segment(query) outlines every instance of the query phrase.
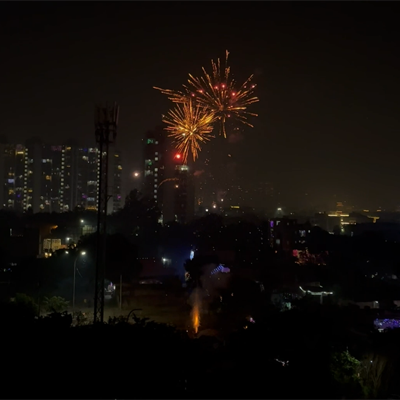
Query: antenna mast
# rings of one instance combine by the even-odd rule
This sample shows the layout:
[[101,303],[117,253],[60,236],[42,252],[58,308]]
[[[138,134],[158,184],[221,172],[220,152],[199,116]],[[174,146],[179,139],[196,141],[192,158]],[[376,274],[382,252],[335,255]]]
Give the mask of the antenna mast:
[[104,323],[104,302],[105,280],[106,252],[106,224],[108,196],[108,172],[109,150],[110,144],[114,143],[116,138],[119,112],[119,108],[117,104],[110,106],[106,103],[105,107],[101,106],[96,106],[95,111],[95,136],[99,151],[99,161],[98,196],[97,209],[98,213],[97,220],[97,232],[96,265],[95,295],[94,304],[94,323]]

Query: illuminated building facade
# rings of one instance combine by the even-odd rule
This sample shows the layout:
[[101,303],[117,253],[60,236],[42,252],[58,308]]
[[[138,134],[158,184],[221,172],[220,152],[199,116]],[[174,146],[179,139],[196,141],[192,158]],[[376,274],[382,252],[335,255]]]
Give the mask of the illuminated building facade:
[[65,153],[65,147],[60,145],[59,146],[49,145],[42,145],[42,163],[40,185],[40,206],[39,204],[40,211],[49,212],[64,212],[64,181]]
[[165,179],[165,164],[166,150],[165,131],[160,127],[152,131],[147,132],[144,139],[144,171],[143,192],[146,197],[154,199],[161,211],[163,208],[163,201],[164,187],[159,185]]
[[95,147],[78,148],[77,173],[77,184],[76,188],[77,192],[77,206],[83,209],[92,210],[97,210],[98,179],[99,177],[99,165],[100,155],[99,150]]
[[192,220],[194,216],[195,206],[195,190],[193,176],[189,170],[189,166],[181,162],[182,157],[180,154],[176,154],[174,158],[175,164],[174,179],[175,177],[174,196],[174,211],[175,221],[184,224]]
[[63,161],[63,180],[63,207],[64,211],[72,211],[75,207],[77,203],[76,191],[77,171],[77,160],[78,148],[68,145],[64,146]]
[[[99,152],[97,148],[83,148],[67,145],[51,145],[43,144],[37,141],[28,141],[26,145],[0,144],[0,177],[1,181],[0,198],[1,208],[10,209],[21,212],[31,211],[36,212],[62,212],[72,210],[76,207],[93,210],[97,209],[98,180],[99,170]],[[114,150],[115,160],[110,165],[110,170],[112,167],[111,179],[109,183],[109,192],[113,199],[110,212],[115,211],[121,207],[121,193],[122,179],[121,152]]]
[[299,241],[303,243],[307,234],[307,230],[297,224],[297,220],[284,217],[281,218],[274,218],[270,219],[269,224],[270,224],[269,231],[269,238],[270,246],[275,249],[286,252],[291,252],[293,249],[298,248]]
[[109,213],[117,211],[123,207],[122,190],[122,169],[123,171],[122,162],[122,156],[120,151],[115,150],[112,154],[109,160],[109,191],[112,198],[109,202],[108,207],[108,211]]
[[41,179],[41,174],[40,174],[42,163],[42,144],[40,139],[34,138],[27,141],[26,146],[27,153],[26,166],[26,181],[25,204],[24,211],[39,212],[42,202],[39,196],[36,196],[36,194],[40,193]]
[[1,144],[0,147],[1,152],[0,155],[0,165],[1,187],[1,204],[2,208],[15,209],[17,204],[16,199],[17,190],[16,181],[16,146],[7,144]]

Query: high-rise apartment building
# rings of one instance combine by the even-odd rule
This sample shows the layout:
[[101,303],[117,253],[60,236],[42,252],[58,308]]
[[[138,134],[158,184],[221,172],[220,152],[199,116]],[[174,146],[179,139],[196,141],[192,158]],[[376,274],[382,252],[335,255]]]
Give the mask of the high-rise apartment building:
[[7,144],[0,144],[0,174],[2,182],[1,183],[1,204],[2,208],[15,209],[20,205],[17,199],[17,192],[21,197],[21,188],[15,185],[17,180],[17,184],[20,185],[20,179],[17,179],[16,170],[17,172],[17,151],[16,146],[11,145]]
[[84,209],[93,210],[97,209],[99,174],[99,167],[100,155],[99,151],[96,147],[78,149],[77,172],[77,201],[76,205]]
[[[31,210],[35,212],[60,212],[72,210],[76,207],[87,209],[97,209],[98,188],[99,180],[99,161],[100,157],[98,148],[84,148],[67,145],[47,145],[34,140],[25,145],[0,144],[0,177],[1,181],[0,194],[0,204],[2,208],[6,208],[21,212]],[[121,207],[121,175],[122,171],[121,160],[121,153],[115,150],[110,154],[109,193],[113,198],[112,205],[109,209],[109,213],[115,211]],[[116,165],[113,158],[119,158]]]
[[165,178],[165,164],[167,151],[165,138],[166,136],[165,132],[161,127],[146,133],[144,140],[144,174],[143,189],[144,195],[155,200],[161,210],[163,209],[164,195],[163,187],[159,185],[161,184]]
[[174,215],[177,222],[184,224],[190,221],[194,217],[195,203],[195,190],[193,176],[189,169],[189,166],[181,161],[182,157],[180,154],[176,154],[174,158],[175,163],[174,182],[175,182],[174,189]]
[[122,192],[122,162],[121,151],[115,150],[110,154],[109,163],[109,186],[108,191],[112,197],[109,202],[108,207],[108,212],[115,212],[123,207]]
[[63,176],[64,180],[63,191],[63,207],[65,211],[73,210],[77,204],[77,189],[76,191],[78,169],[77,171],[78,148],[70,145],[66,145],[64,148],[64,163]]

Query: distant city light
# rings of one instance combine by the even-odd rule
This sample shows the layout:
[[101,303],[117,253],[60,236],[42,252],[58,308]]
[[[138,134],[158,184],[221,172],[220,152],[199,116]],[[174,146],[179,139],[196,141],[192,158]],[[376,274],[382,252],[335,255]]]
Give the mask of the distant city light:
[[190,252],[190,259],[191,261],[194,257],[194,252],[192,249]]
[[214,210],[216,207],[215,203],[213,206]]
[[133,176],[134,174],[134,177],[138,177],[139,176],[139,172],[134,172]]
[[210,210],[206,209],[204,210],[207,212]]
[[282,211],[282,208],[277,208],[277,211]]
[[66,241],[68,241],[72,238],[68,237],[67,236]]
[[84,222],[84,220],[79,221],[83,224]]
[[176,159],[180,159],[181,157],[181,155],[180,154],[176,154],[175,157]]

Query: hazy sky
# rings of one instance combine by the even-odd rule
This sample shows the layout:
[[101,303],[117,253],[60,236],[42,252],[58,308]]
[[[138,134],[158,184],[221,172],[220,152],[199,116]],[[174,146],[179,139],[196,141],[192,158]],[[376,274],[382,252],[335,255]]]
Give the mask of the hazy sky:
[[[170,105],[166,97],[153,89],[153,85],[178,89],[189,73],[198,74],[202,66],[209,67],[211,58],[223,57],[226,49],[230,51],[232,72],[239,81],[254,73],[260,101],[252,110],[260,115],[252,121],[255,129],[245,128],[240,141],[217,140],[207,145],[215,165],[235,163],[240,179],[247,184],[265,181],[272,182],[280,191],[283,204],[323,204],[343,199],[363,207],[392,207],[400,204],[399,110],[400,100],[399,30],[395,2],[311,2],[307,3],[293,2],[192,2],[2,2],[0,6],[0,101],[1,105],[0,132],[14,141],[37,135],[48,141],[59,142],[71,138],[89,141],[94,137],[93,117],[94,103],[116,100],[121,106],[118,145],[123,149],[126,169],[132,171],[141,165],[141,139],[145,131],[161,124],[161,114],[166,113]],[[202,170],[201,159],[196,167]]]

